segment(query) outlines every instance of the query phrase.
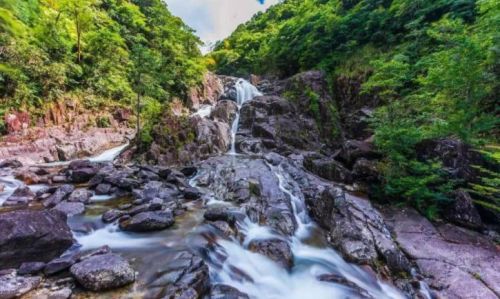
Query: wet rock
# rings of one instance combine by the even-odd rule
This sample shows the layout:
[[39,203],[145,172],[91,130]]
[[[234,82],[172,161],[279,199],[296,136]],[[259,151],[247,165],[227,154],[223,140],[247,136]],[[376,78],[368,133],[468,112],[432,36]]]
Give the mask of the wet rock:
[[29,277],[18,276],[14,270],[0,275],[0,298],[4,299],[19,298],[24,294],[36,288],[41,282],[41,278],[37,276],[33,276]]
[[25,186],[21,186],[23,187],[18,187],[13,193],[12,195],[8,197],[6,201],[2,204],[5,206],[26,205],[28,204],[35,199],[35,194],[31,191],[29,187]]
[[184,195],[184,198],[188,200],[196,200],[200,198],[202,194],[197,188],[193,187],[188,187],[183,191]]
[[445,216],[448,220],[460,225],[471,228],[476,229],[482,227],[483,225],[481,218],[478,211],[474,205],[473,201],[468,192],[462,189],[460,189],[453,192],[454,200],[450,207],[445,210]]
[[85,212],[85,206],[83,203],[79,202],[71,202],[63,201],[65,202],[61,202],[54,207],[53,209],[62,212],[68,216],[66,217],[70,217],[81,214]]
[[227,285],[225,285],[218,284],[211,287],[209,298],[212,299],[249,299],[249,296],[246,294],[241,292],[235,288]]
[[137,189],[133,191],[135,198],[141,199],[145,202],[149,202],[156,198],[159,198],[166,201],[170,201],[174,199],[178,195],[178,191],[169,185],[159,181],[150,181],[141,188],[143,189]]
[[403,271],[409,273],[411,269],[410,263],[394,241],[380,213],[372,206],[368,200],[348,194],[337,188],[328,187],[321,187],[315,198],[307,198],[306,202],[309,207],[312,217],[317,220],[319,224],[328,230],[328,239],[330,243],[342,253],[345,258],[356,263],[365,264],[376,265],[379,258],[385,260],[390,269],[396,273]]
[[115,254],[105,254],[93,256],[71,266],[70,271],[71,273],[84,288],[94,291],[100,291],[122,287],[135,281],[135,275],[134,271],[130,266],[128,262],[120,256]]
[[31,275],[36,274],[42,271],[44,268],[46,264],[47,263],[41,262],[28,262],[26,263],[22,263],[17,272],[20,275]]
[[230,225],[230,224],[224,221],[213,221],[209,224],[216,229],[224,236],[228,238],[235,235],[235,231],[233,229]]
[[172,212],[168,211],[164,212],[142,212],[125,221],[120,221],[120,229],[128,231],[141,232],[161,230],[168,228],[174,224],[174,218]]
[[68,202],[81,203],[86,204],[90,202],[90,199],[92,195],[92,192],[86,189],[75,189],[68,198]]
[[87,182],[96,175],[96,174],[98,170],[96,168],[92,167],[86,167],[84,168],[80,168],[76,169],[71,172],[71,176],[72,182],[78,184]]
[[97,195],[107,195],[111,193],[111,188],[113,187],[109,184],[101,183],[100,185],[99,183],[95,189],[96,196]]
[[72,255],[68,256],[57,258],[47,263],[44,269],[44,273],[47,275],[52,275],[65,270],[69,269],[72,265],[76,263],[77,259],[75,255]]
[[377,165],[375,161],[368,160],[363,158],[357,160],[354,164],[352,174],[354,181],[360,181],[370,183],[375,183],[380,181],[381,174],[378,170]]
[[308,170],[317,175],[328,180],[333,181],[346,183],[348,184],[352,182],[352,175],[349,170],[344,167],[341,163],[330,158],[325,158],[327,157],[317,159],[315,158],[306,157],[304,161],[304,167]]
[[210,207],[205,211],[204,215],[204,219],[208,220],[209,221],[222,221],[226,222],[231,225],[234,225],[236,220],[235,216],[226,208],[222,207]]
[[60,255],[73,244],[73,236],[66,222],[66,217],[62,212],[51,210],[46,211],[24,210],[0,213],[0,269],[11,267],[17,268],[24,262],[47,262]]
[[15,159],[8,159],[0,162],[0,168],[19,168],[23,166],[23,164],[19,161]]
[[500,259],[497,246],[480,234],[472,231],[449,224],[439,226],[435,226],[413,209],[385,209],[384,216],[399,245],[415,263],[438,298],[477,299],[497,298],[500,293],[500,275],[498,271],[500,267]]
[[211,118],[216,119],[229,124],[232,124],[238,112],[238,108],[235,102],[233,101],[223,100],[218,102],[212,111],[212,112],[210,116]]
[[373,297],[367,292],[358,286],[358,285],[344,277],[336,274],[331,273],[329,274],[324,274],[319,276],[318,279],[321,281],[332,283],[340,284],[350,288],[356,291],[357,295],[356,298],[367,299],[376,299]]
[[78,253],[76,256],[77,261],[79,262],[89,258],[93,256],[106,254],[111,253],[111,248],[108,246],[106,245],[101,247],[90,251],[82,252]]
[[108,223],[114,222],[114,221],[127,214],[127,212],[120,210],[116,209],[113,209],[106,211],[102,216],[101,218],[103,222]]
[[148,297],[157,297],[160,293],[162,298],[202,298],[209,291],[209,273],[208,266],[204,263],[202,259],[187,251],[181,251],[171,258],[169,263],[165,263],[162,269],[156,273],[159,273],[147,283],[148,289],[150,293]]
[[43,205],[46,207],[53,207],[62,201],[70,194],[75,190],[75,186],[67,184],[61,186],[49,197],[43,201]]
[[212,172],[212,178],[210,184],[210,188],[216,191],[217,197],[228,201],[238,202],[251,221],[270,227],[276,231],[285,235],[292,235],[296,228],[296,223],[293,214],[293,210],[288,195],[281,190],[278,177],[264,160],[260,159],[254,159],[238,158],[236,165],[232,160],[222,157],[216,157],[206,161],[202,166],[208,171]]
[[351,166],[353,165],[355,161],[362,158],[370,160],[376,159],[381,157],[381,155],[375,151],[374,147],[373,142],[365,140],[361,141],[362,140],[347,140],[343,145],[340,154],[340,159],[348,165]]
[[197,168],[192,166],[188,166],[181,169],[180,172],[186,176],[187,177],[191,177],[197,174]]
[[266,256],[272,260],[278,263],[283,267],[290,269],[293,265],[293,255],[290,248],[289,244],[285,240],[275,239],[268,240],[254,240],[250,242],[249,246],[249,250]]

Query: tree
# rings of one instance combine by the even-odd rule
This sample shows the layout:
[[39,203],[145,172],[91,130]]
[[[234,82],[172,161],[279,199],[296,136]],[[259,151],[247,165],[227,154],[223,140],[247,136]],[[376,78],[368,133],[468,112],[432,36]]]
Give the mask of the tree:
[[82,36],[87,29],[92,25],[93,18],[95,14],[94,7],[98,0],[61,0],[60,6],[62,11],[66,13],[72,20],[74,24],[76,33],[77,60],[80,64],[82,60]]

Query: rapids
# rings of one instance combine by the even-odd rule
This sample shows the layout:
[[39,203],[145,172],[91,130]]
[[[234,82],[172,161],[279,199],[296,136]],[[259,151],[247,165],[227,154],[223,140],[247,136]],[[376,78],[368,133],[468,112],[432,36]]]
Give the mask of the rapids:
[[[203,169],[188,182],[204,192],[203,200],[190,203],[186,206],[187,212],[177,218],[173,228],[157,232],[144,234],[121,231],[116,223],[105,224],[100,217],[105,211],[133,201],[132,196],[120,197],[94,195],[84,214],[70,217],[68,221],[78,245],[73,249],[88,250],[107,245],[115,252],[120,253],[129,260],[138,274],[136,283],[117,292],[125,297],[143,297],[148,292],[148,282],[167,265],[175,261],[176,257],[174,253],[184,250],[198,251],[209,267],[211,284],[224,284],[234,287],[256,299],[303,299],[308,298],[323,299],[360,298],[405,298],[395,287],[377,279],[374,275],[355,265],[348,263],[324,241],[319,227],[308,216],[303,196],[300,192],[299,184],[281,167],[264,162],[278,184],[277,190],[285,195],[291,207],[295,224],[295,231],[290,235],[280,233],[270,227],[257,223],[245,214],[245,209],[221,197],[220,189],[213,185],[203,185],[200,180],[209,170]],[[239,123],[239,111],[243,104],[262,94],[246,80],[240,79],[236,83],[238,113],[232,125],[231,133],[232,137],[231,146],[227,154],[220,158],[227,169],[246,168],[248,159],[265,159],[236,154],[235,141]],[[237,221],[238,236],[224,237],[211,226],[203,222],[203,214],[206,209],[213,206],[223,206],[236,210],[245,216]],[[251,251],[248,246],[253,240],[279,239],[289,244],[293,257],[293,267],[289,269],[263,255]],[[5,186],[5,191],[0,194],[0,205],[22,183],[6,173],[0,180]],[[127,145],[121,145],[89,159],[95,162],[113,161]],[[202,117],[207,117],[213,107],[202,106],[196,114]],[[323,281],[318,278],[331,275],[340,280]],[[121,296],[117,294],[92,294],[101,298]],[[49,167],[66,165],[68,161],[43,165]],[[34,190],[42,186],[31,186]]]

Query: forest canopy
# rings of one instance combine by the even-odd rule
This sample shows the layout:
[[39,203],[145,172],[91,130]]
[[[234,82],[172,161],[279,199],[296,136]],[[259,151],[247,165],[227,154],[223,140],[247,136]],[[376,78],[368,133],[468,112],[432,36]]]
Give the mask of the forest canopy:
[[[363,93],[378,97],[382,104],[376,109],[372,123],[375,143],[386,159],[379,165],[384,174],[384,181],[381,197],[409,201],[433,215],[439,203],[448,200],[448,194],[458,182],[450,181],[441,175],[439,163],[417,160],[415,146],[424,140],[444,138],[457,138],[475,146],[492,159],[500,160],[498,149],[500,50],[500,2],[494,0],[286,0],[240,26],[231,36],[217,44],[210,55],[216,62],[216,72],[241,76],[253,74],[284,78],[305,70],[316,69],[325,71],[334,93],[338,77],[345,76],[361,81]],[[483,185],[473,187],[481,197],[488,197],[497,204],[487,207],[500,211],[498,199],[500,183],[500,176],[488,172]]]
[[46,104],[64,97],[85,98],[84,104],[91,105],[98,103],[116,103],[128,106],[139,92],[149,101],[164,102],[175,96],[182,97],[190,87],[199,82],[205,70],[204,60],[199,50],[200,41],[180,18],[173,16],[161,0],[0,0],[0,114],[12,108],[38,112]]

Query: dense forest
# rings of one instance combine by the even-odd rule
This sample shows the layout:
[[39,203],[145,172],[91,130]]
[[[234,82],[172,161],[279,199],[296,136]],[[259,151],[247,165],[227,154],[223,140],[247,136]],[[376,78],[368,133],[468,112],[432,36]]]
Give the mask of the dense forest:
[[32,114],[43,113],[46,105],[63,98],[79,99],[86,107],[117,105],[131,106],[138,94],[144,97],[144,119],[152,119],[152,115],[159,113],[160,103],[185,95],[188,89],[199,81],[205,71],[204,63],[199,49],[200,41],[180,18],[173,16],[161,0],[133,1],[111,0],[28,0],[24,1],[10,0],[0,0],[0,115],[12,108],[24,110]]
[[[424,140],[448,137],[456,137],[479,148],[491,159],[499,159],[498,138],[498,102],[500,66],[500,2],[493,0],[441,0],[437,1],[419,0],[287,0],[256,16],[238,28],[229,38],[218,43],[210,56],[217,62],[217,72],[244,76],[251,73],[270,76],[285,77],[310,69],[319,69],[325,71],[334,91],[337,77],[361,78],[363,93],[378,96],[383,104],[376,110],[372,126],[377,147],[386,156],[380,166],[385,176],[381,197],[406,200],[426,211],[432,217],[441,203],[448,200],[447,194],[458,182],[447,180],[440,172],[440,165],[429,161],[423,162],[416,159],[415,145]],[[495,204],[476,201],[498,212],[498,191],[500,180],[497,174],[485,171],[483,183],[470,186],[475,192],[494,200]]]

